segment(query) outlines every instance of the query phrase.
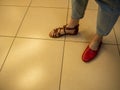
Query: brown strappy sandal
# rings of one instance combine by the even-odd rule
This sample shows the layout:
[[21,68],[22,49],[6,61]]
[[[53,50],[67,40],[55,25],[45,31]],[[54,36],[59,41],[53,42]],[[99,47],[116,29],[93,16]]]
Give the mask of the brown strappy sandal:
[[[79,24],[77,25],[73,28],[65,27],[68,25],[65,25],[62,27],[57,28],[50,32],[49,35],[50,37],[54,38],[58,38],[65,35],[76,35],[78,32],[79,28]],[[72,33],[68,32],[70,33],[66,32],[66,30],[74,31]]]

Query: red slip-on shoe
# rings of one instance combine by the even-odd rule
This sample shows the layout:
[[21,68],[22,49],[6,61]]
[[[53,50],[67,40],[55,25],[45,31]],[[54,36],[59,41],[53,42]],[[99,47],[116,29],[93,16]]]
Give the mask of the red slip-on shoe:
[[88,62],[94,59],[98,53],[102,44],[102,43],[101,41],[97,50],[93,50],[89,48],[89,44],[87,47],[84,52],[82,56],[82,60],[85,62]]

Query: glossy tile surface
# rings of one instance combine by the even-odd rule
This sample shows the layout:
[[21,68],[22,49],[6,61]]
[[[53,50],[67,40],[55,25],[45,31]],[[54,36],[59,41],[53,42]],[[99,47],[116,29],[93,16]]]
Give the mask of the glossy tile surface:
[[21,7],[9,6],[0,6],[0,13],[1,11],[0,18],[1,22],[0,23],[0,35],[12,36],[16,36],[15,35],[19,27],[19,25],[20,25],[25,13],[26,9],[25,7]]
[[81,58],[83,52],[94,35],[96,31],[97,3],[93,0],[89,0],[86,12],[84,18],[80,20],[79,34],[75,36],[65,36],[58,38],[50,38],[49,33],[54,29],[62,26],[66,24],[70,20],[71,14],[71,9],[70,5],[71,0],[0,0],[0,90],[120,90],[120,39],[119,35],[120,25],[120,18],[117,22],[112,31],[108,36],[104,37],[103,44],[98,55],[94,60],[89,63],[84,63]]
[[1,67],[1,66],[3,63],[6,57],[8,52],[13,40],[13,38],[1,37],[0,38],[0,69]]
[[[60,77],[61,65],[62,58],[63,52],[63,41],[53,41],[41,40],[23,39],[16,39],[9,55],[7,59],[3,69],[1,73],[0,74],[0,89],[3,90],[8,90],[9,87],[9,90],[42,90],[40,89],[47,90],[58,90],[59,86]],[[12,83],[10,82],[7,81],[12,81]],[[7,88],[6,86],[7,84]]]
[[119,66],[120,61],[120,56],[118,55],[117,46],[111,45],[103,45],[100,51],[98,56],[91,62],[89,63],[85,63],[81,60],[81,56],[84,50],[87,45],[88,44],[79,43],[67,42],[66,45],[64,59],[63,71],[62,75],[61,90],[114,90],[112,89],[119,90],[120,88],[119,84],[120,82],[120,77],[119,79],[120,73],[119,71],[120,65]]
[[29,5],[31,0],[0,0],[0,5],[9,5],[22,6],[28,6]]
[[31,6],[36,6],[49,7],[56,7],[59,8],[57,7],[63,8],[67,8],[68,6],[68,0],[33,0],[31,4]]
[[37,38],[50,39],[48,34],[50,34],[48,33],[56,27],[63,26],[63,24],[66,24],[66,20],[67,10],[65,9],[48,8],[30,8],[28,12],[21,28],[19,32],[18,36],[27,37]]

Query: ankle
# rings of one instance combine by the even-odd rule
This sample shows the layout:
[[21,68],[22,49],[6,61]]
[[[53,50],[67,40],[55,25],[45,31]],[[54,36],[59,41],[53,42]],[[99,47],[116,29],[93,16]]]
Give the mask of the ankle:
[[67,26],[68,27],[73,28],[79,24],[79,20],[73,19],[71,19]]
[[97,34],[96,33],[93,39],[93,41],[100,42],[102,41],[103,38],[104,37]]
[[100,35],[96,34],[89,45],[89,47],[93,50],[98,50],[96,49],[100,46],[99,45],[101,42],[103,38],[103,36],[98,36]]

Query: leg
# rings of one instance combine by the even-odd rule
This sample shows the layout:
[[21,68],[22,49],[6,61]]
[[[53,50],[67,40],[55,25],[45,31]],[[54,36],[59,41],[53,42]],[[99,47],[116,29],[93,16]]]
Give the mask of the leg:
[[[92,41],[90,42],[89,47],[90,48],[87,48],[83,54],[82,58],[84,62],[85,60],[86,62],[92,60],[97,54],[99,50],[101,43],[101,42],[103,38],[103,36],[105,36],[109,34],[113,27],[119,16],[119,13],[120,9],[116,8],[114,8],[110,5],[108,4],[110,3],[106,4],[107,3],[102,1],[106,1],[105,0],[101,1],[103,0],[99,1],[101,0],[97,0],[99,5],[99,7],[97,19],[97,31]],[[108,0],[106,0],[107,1],[108,3]]]
[[[97,26],[96,30],[97,28],[96,34],[91,43],[90,46],[93,50],[97,50],[97,48],[99,44],[103,37],[104,36],[108,35],[111,31],[119,16],[119,11],[118,13],[119,10],[115,8],[110,8],[114,6],[115,5],[110,6],[111,4],[110,5],[108,4],[103,6],[102,7],[102,3],[100,2],[98,2],[100,6],[98,10],[97,22]],[[106,0],[109,4],[110,2],[109,2]]]
[[73,27],[79,24],[79,20],[84,17],[84,15],[88,2],[88,0],[72,0],[72,14],[70,22],[68,23],[68,27]]
[[72,14],[71,18],[73,19],[77,19],[78,20],[82,18],[83,18],[86,8],[87,4],[88,4],[88,0],[72,0]]
[[[58,28],[54,30],[51,32],[50,32],[49,36],[55,38],[65,35],[67,34],[65,33],[69,34],[73,35],[71,34],[75,35],[75,29],[76,27],[76,32],[78,29],[79,28],[75,26],[78,26],[79,24],[79,19],[83,18],[84,14],[88,1],[89,0],[72,0],[72,14],[71,19],[67,25],[66,27]],[[66,29],[69,28],[71,29]]]

